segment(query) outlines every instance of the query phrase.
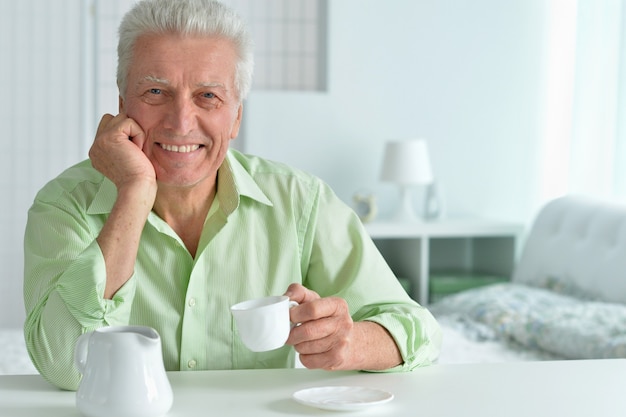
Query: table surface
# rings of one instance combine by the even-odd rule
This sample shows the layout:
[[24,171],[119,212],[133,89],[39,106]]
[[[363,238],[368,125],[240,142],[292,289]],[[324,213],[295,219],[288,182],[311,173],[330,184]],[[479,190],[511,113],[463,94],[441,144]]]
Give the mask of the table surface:
[[[395,374],[352,372],[334,372],[300,369],[175,372],[167,373],[174,391],[174,404],[167,416],[314,416],[349,415],[388,416],[480,416],[587,417],[591,416],[616,417],[626,416],[626,359],[606,360],[527,362],[476,364],[435,365],[418,369],[413,372]],[[71,417],[81,415],[75,406],[75,393],[57,390],[37,375],[17,375],[13,376],[0,376],[0,417],[56,416]],[[392,392],[396,396],[392,401],[358,412],[337,412],[320,410],[296,403],[291,397],[294,391],[311,387],[343,385],[376,388]]]

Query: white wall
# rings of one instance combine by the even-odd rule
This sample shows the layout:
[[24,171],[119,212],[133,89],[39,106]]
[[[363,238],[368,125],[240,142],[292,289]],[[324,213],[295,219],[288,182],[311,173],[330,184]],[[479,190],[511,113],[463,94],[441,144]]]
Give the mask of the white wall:
[[1,149],[0,154],[0,193],[2,200],[2,214],[0,218],[0,326],[20,327],[25,316],[22,297],[23,253],[22,246],[27,211],[38,189],[64,168],[86,156],[82,141],[81,103],[82,97],[80,64],[81,39],[81,0],[25,0],[13,1],[1,0],[0,5],[0,75],[2,94],[0,102]]
[[[367,188],[378,195],[383,217],[389,214],[396,195],[394,186],[381,184],[377,179],[385,140],[425,136],[429,141],[434,168],[445,189],[450,213],[470,213],[526,221],[536,207],[536,184],[541,175],[537,168],[541,121],[545,0],[329,0],[329,91],[325,93],[275,93],[254,91],[245,106],[245,150],[295,165],[325,178],[348,203],[355,191]],[[22,299],[22,242],[27,208],[43,183],[71,164],[85,157],[88,132],[96,129],[82,124],[81,109],[88,107],[86,90],[80,85],[88,74],[80,74],[82,40],[80,12],[84,0],[1,0],[0,5],[0,77],[3,81],[4,99],[0,101],[0,122],[2,133],[0,192],[3,197],[1,224],[0,326],[20,327],[24,317]]]
[[327,94],[280,92],[253,92],[246,106],[246,147],[248,151],[293,164],[321,176],[349,203],[355,190],[365,189],[377,193],[382,217],[390,214],[397,195],[395,187],[377,180],[385,140],[421,137],[428,139],[436,174],[443,184],[449,213],[470,213],[525,221],[535,208],[534,195],[537,153],[541,124],[543,57],[542,40],[547,3],[543,0],[401,1],[359,0],[331,1],[329,5],[329,90]]

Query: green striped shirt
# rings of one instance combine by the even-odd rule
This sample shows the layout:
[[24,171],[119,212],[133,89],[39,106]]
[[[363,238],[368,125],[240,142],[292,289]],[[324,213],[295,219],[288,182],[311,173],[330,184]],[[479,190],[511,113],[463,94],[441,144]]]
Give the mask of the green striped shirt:
[[240,341],[228,307],[244,299],[283,294],[290,283],[299,282],[323,296],[340,296],[348,302],[353,319],[374,321],[384,326],[396,340],[405,363],[392,370],[407,370],[432,362],[438,354],[440,339],[439,327],[431,314],[408,297],[367,234],[357,216],[320,179],[284,165],[230,150],[218,174],[217,197],[206,219],[195,259],[168,224],[152,212],[144,226],[133,275],[111,300],[103,298],[106,277],[104,259],[96,240],[116,199],[116,187],[86,161],[68,169],[39,192],[29,212],[25,236],[25,263],[24,294],[27,313],[25,336],[29,352],[36,367],[47,380],[61,388],[76,389],[80,378],[73,364],[73,345],[80,334],[107,325],[144,325],[156,328],[162,339],[164,362],[167,370],[196,370],[285,367],[293,366],[295,356],[292,346],[261,353],[250,352]]

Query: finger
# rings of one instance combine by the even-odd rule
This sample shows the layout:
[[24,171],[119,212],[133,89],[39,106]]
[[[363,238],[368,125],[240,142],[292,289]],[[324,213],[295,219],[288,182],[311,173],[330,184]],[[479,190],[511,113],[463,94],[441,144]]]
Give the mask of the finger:
[[300,343],[294,345],[295,350],[301,355],[307,355],[324,354],[332,350],[335,344],[332,337],[329,336],[324,338]]
[[330,317],[301,324],[293,328],[290,333],[286,343],[296,346],[299,346],[305,343],[319,343],[319,345],[310,345],[305,349],[307,354],[315,351],[324,351],[329,343],[329,341],[338,341],[346,339],[350,333],[353,325],[351,318],[341,317]]
[[347,349],[331,349],[321,353],[306,354],[308,353],[299,353],[299,361],[308,369],[319,369],[332,370],[349,369],[349,361],[347,355]]
[[97,130],[96,135],[100,134],[110,122],[114,117],[113,115],[109,114],[104,114],[101,119],[97,128]]
[[293,301],[295,301],[301,304],[307,303],[315,300],[320,299],[320,296],[314,291],[308,289],[302,285],[297,283],[291,283],[284,294],[289,297]]
[[300,305],[291,309],[290,314],[291,321],[295,323],[305,323],[309,321],[317,320],[328,317],[337,316],[343,317],[346,319],[350,319],[348,306],[345,300],[337,297],[329,297],[325,298],[319,298],[310,302],[300,303]]
[[134,119],[130,118],[124,113],[120,113],[114,118],[118,121],[113,128],[119,136],[125,139],[129,139],[139,146],[141,148],[143,144],[144,138],[144,133],[142,129],[139,125]]
[[130,140],[141,149],[142,149],[145,142],[145,135],[142,129],[134,119],[127,117],[123,112],[115,116],[106,113],[102,118],[98,127],[97,135],[104,134],[108,131],[113,135],[110,137],[116,141],[121,142]]
[[132,119],[128,118],[128,126],[127,135],[131,141],[137,145],[142,150],[145,142],[145,134],[143,130],[139,125],[139,124]]

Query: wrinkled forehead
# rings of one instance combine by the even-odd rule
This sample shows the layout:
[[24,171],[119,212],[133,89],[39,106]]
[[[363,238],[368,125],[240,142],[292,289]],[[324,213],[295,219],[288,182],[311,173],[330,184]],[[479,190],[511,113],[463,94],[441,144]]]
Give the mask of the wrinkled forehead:
[[237,57],[235,47],[229,39],[215,37],[185,36],[165,34],[157,35],[143,35],[137,40],[128,74],[134,84],[148,82],[169,86],[182,82],[199,87],[223,88],[230,91],[235,89],[235,80],[237,64]]

